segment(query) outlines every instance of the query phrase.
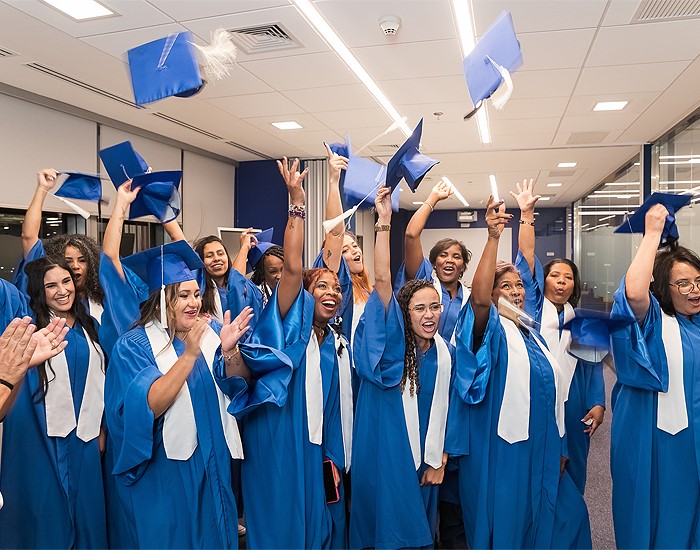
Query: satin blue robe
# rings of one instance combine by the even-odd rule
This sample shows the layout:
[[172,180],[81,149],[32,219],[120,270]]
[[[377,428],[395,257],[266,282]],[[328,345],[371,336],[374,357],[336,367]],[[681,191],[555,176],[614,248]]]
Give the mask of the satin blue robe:
[[14,285],[0,278],[0,310],[2,316],[0,320],[1,325],[0,329],[4,330],[14,318],[21,318],[27,315],[27,305],[24,297]]
[[[309,439],[305,390],[306,349],[312,330],[314,298],[302,289],[285,318],[281,319],[275,292],[264,310],[248,343],[241,345],[241,352],[252,374],[253,381],[249,389],[243,381],[237,388],[232,384],[226,391],[233,399],[228,411],[244,421],[243,440],[246,457],[241,466],[243,497],[246,511],[247,545],[252,548],[347,548],[345,506],[341,487],[341,500],[334,504],[326,505],[323,478],[323,460],[328,457],[342,471],[345,464],[340,416],[337,356],[333,337],[330,333],[320,346],[323,393],[323,436],[321,445],[312,444]],[[339,353],[350,353],[346,348]]]
[[[406,427],[400,384],[404,369],[404,325],[401,309],[393,297],[387,309],[374,291],[370,296],[355,336],[354,347],[357,372],[360,378],[354,427],[350,532],[350,548],[372,547],[382,549],[432,546],[436,532],[439,486],[420,486],[420,480],[427,466],[424,461],[416,472]],[[419,379],[420,389],[418,397],[421,455],[423,455],[437,368],[437,348],[433,346],[419,358]]]
[[[75,429],[65,437],[49,437],[46,432],[46,414],[43,398],[33,396],[40,385],[37,369],[30,369],[27,374],[13,406],[4,422],[2,463],[0,467],[0,486],[6,503],[0,511],[0,548],[107,548],[107,534],[102,465],[98,438],[85,442],[78,438]],[[77,325],[66,336],[67,346],[65,350],[76,418],[78,420],[88,367],[89,343]],[[47,365],[47,376],[52,377]]]
[[[611,440],[611,469],[613,485],[612,502],[616,541],[619,548],[700,548],[700,407],[698,383],[700,375],[700,315],[676,317],[680,326],[683,356],[683,378],[689,427],[673,436],[657,428],[658,392],[668,391],[668,366],[661,336],[661,311],[658,301],[650,294],[650,308],[643,321],[613,332],[611,339],[617,374],[612,400],[613,414]],[[625,295],[625,282],[624,278],[614,297],[613,313],[634,315]]]
[[447,430],[446,451],[459,459],[459,482],[466,535],[470,548],[591,548],[590,528],[585,503],[566,472],[560,479],[560,460],[562,445],[555,419],[555,388],[552,368],[534,339],[538,337],[532,332],[522,335],[530,363],[530,411],[529,436],[527,440],[511,444],[498,436],[497,427],[505,388],[508,360],[508,349],[505,334],[495,306],[491,306],[490,315],[481,345],[475,353],[473,349],[474,314],[470,303],[462,310],[457,326],[456,365]]
[[[565,405],[565,418],[568,460],[566,468],[579,491],[584,495],[587,473],[587,461],[590,445],[590,436],[584,432],[585,426],[581,421],[595,405],[605,407],[605,386],[602,362],[594,363],[579,359],[576,366]],[[526,293],[524,310],[535,320],[541,323],[544,298],[544,274],[543,267],[539,259],[535,258],[535,272],[533,276],[523,255],[519,252],[515,265],[519,270]],[[563,311],[560,315],[560,326],[563,322]]]
[[[162,436],[163,416],[156,419],[148,404],[147,398],[151,385],[162,376],[155,362],[154,355],[144,329],[137,327],[124,334],[114,347],[105,387],[106,416],[110,442],[114,447],[115,464],[113,471],[117,496],[126,520],[119,523],[118,541],[126,547],[155,548],[238,548],[237,511],[232,489],[231,470],[231,457],[224,437],[214,379],[202,354],[196,361],[187,381],[195,416],[198,444],[192,456],[186,461],[168,459],[164,451]],[[173,344],[178,357],[184,352],[185,344],[176,338]],[[219,349],[214,360],[221,371],[223,361]],[[219,333],[221,326],[213,321],[211,326]]]
[[263,299],[263,295],[259,287],[246,277],[241,274],[236,270],[232,269],[229,276],[229,281],[227,289],[227,304],[232,313],[232,319],[246,307],[251,307],[253,311],[253,317],[250,323],[250,328],[243,338],[244,342],[249,340],[266,304]]

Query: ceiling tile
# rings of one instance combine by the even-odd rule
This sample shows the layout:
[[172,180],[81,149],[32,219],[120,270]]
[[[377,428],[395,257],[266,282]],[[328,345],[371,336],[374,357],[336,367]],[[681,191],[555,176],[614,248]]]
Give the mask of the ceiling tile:
[[292,90],[284,92],[285,96],[309,112],[315,112],[334,111],[340,106],[346,109],[353,109],[372,108],[376,106],[376,102],[367,90],[362,84],[351,84],[351,85],[324,87],[318,87],[299,90]]
[[[561,69],[557,70],[520,70],[512,75],[514,88],[512,100],[519,99],[524,99],[558,97],[570,96],[573,90],[580,71],[577,69]],[[525,65],[524,69],[528,69]]]
[[[315,113],[314,116],[328,127],[342,133],[349,129],[360,128],[367,126],[375,127],[384,123],[388,125],[392,123],[391,119],[380,107],[370,109],[340,110],[329,112],[325,112]],[[407,122],[411,126],[412,120]]]
[[243,95],[270,92],[274,91],[272,88],[253,75],[240,64],[235,64],[230,69],[230,74],[222,80],[209,82],[205,87],[199,97],[203,99],[208,99],[226,97],[233,97]]
[[600,97],[605,94],[622,94],[630,92],[656,92],[665,90],[673,81],[689,64],[685,61],[672,62],[636,64],[619,66],[593,67],[584,68],[576,87],[576,95],[591,95],[596,94]]
[[266,116],[292,116],[306,111],[281,94],[276,92],[271,93],[262,93],[232,97],[215,98],[208,100],[209,103],[240,118],[250,118]]
[[548,98],[516,99],[510,99],[503,110],[489,109],[489,119],[494,121],[501,120],[526,119],[551,118],[561,117],[563,115],[568,103],[568,97],[552,97]]
[[585,29],[581,30],[574,30],[543,32],[522,34],[518,36],[521,46],[524,63],[520,71],[580,68],[585,58],[595,33],[595,29]]
[[378,85],[395,106],[425,103],[427,97],[435,103],[450,102],[464,102],[465,108],[471,104],[464,75],[459,75],[391,80],[378,80]]
[[148,2],[175,20],[182,21],[210,18],[230,14],[236,14],[251,11],[257,11],[279,6],[288,6],[288,0],[198,0],[194,1],[148,0]]

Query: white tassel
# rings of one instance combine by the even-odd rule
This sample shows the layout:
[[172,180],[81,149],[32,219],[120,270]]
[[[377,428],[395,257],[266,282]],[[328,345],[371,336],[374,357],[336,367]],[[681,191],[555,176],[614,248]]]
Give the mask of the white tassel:
[[236,60],[237,50],[229,32],[222,28],[212,31],[210,44],[206,46],[193,45],[202,53],[204,60],[203,67],[209,80],[221,80],[230,75],[230,68]]
[[53,196],[61,201],[74,211],[81,216],[86,220],[90,218],[90,213],[86,210],[79,206],[73,202],[60,196],[55,195]]
[[487,56],[488,59],[499,72],[503,80],[503,81],[491,96],[491,102],[495,109],[502,110],[512,94],[514,88],[511,76],[508,70],[494,61],[494,60]]
[[167,311],[166,300],[165,285],[162,285],[160,292],[160,321],[162,326],[164,330],[168,328],[167,321]]
[[326,234],[333,230],[336,226],[354,214],[357,210],[359,205],[355,206],[332,219],[327,220],[322,223],[324,231]]

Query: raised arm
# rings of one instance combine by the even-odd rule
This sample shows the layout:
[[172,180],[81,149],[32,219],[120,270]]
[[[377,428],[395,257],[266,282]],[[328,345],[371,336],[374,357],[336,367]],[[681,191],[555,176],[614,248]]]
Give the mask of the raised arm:
[[505,207],[502,201],[496,202],[492,195],[488,201],[485,220],[487,224],[488,236],[485,247],[473,278],[470,300],[475,315],[474,330],[475,337],[480,337],[484,332],[488,321],[492,299],[499,239],[506,224],[513,215],[505,214]]
[[253,232],[253,228],[251,227],[242,232],[240,238],[240,248],[232,263],[232,269],[244,276],[246,275],[247,265],[246,267],[249,252],[252,246],[256,245],[258,241]]
[[58,172],[53,169],[42,169],[37,174],[37,187],[25,215],[22,227],[21,239],[22,239],[23,256],[26,258],[31,250],[38,240],[41,226],[43,206],[47,195],[55,186],[57,180]]
[[181,227],[175,219],[168,222],[162,224],[164,229],[169,236],[171,241],[175,241],[186,240],[184,233]]
[[279,169],[287,186],[290,202],[289,214],[284,236],[284,269],[277,289],[278,305],[282,319],[284,318],[296,299],[301,288],[302,280],[302,257],[304,237],[305,205],[305,193],[301,183],[308,172],[308,167],[302,172],[298,172],[299,160],[295,159],[291,164],[285,156],[282,161],[277,161]]
[[413,215],[406,229],[404,246],[405,250],[405,267],[407,280],[415,278],[416,275],[424,258],[424,255],[421,243],[421,234],[425,226],[430,215],[434,210],[436,204],[442,200],[446,199],[454,193],[451,186],[440,180],[433,188],[428,198],[416,211]]
[[[347,170],[348,159],[333,152],[327,144],[325,144],[328,155],[328,167],[329,171],[328,190],[325,219],[328,220],[335,218],[341,215],[343,211],[339,187],[339,183],[341,170]],[[338,272],[340,265],[344,235],[344,223],[340,222],[336,227],[332,228],[330,232],[326,234],[324,242],[324,255],[323,259],[324,263],[331,271]]]
[[131,189],[131,180],[129,180],[119,187],[113,211],[106,228],[103,240],[103,252],[112,262],[122,279],[124,279],[124,274],[119,253],[122,235],[124,221],[128,218],[128,211],[131,204],[138,194],[140,188]]
[[650,208],[645,217],[645,233],[625,276],[625,286],[626,296],[636,318],[640,320],[645,317],[650,305],[649,289],[652,278],[653,266],[668,212],[664,205],[658,204]]
[[528,264],[531,273],[535,272],[535,204],[542,197],[539,195],[534,195],[534,179],[529,180],[525,179],[522,184],[516,183],[517,193],[509,192],[517,201],[520,208],[520,222],[518,234],[518,241],[519,249]]
[[378,215],[378,220],[375,227],[376,237],[374,256],[375,290],[386,307],[389,303],[392,296],[392,288],[390,264],[390,228],[392,212],[391,195],[391,189],[383,185],[378,191],[375,201],[376,210]]

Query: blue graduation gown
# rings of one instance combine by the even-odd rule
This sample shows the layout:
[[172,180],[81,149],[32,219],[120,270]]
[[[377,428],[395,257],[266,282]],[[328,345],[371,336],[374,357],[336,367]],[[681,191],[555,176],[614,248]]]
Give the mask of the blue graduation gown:
[[[617,382],[613,390],[613,413],[611,440],[611,469],[613,484],[612,502],[616,541],[619,548],[696,548],[700,546],[700,404],[698,400],[700,373],[700,314],[690,318],[678,315],[683,353],[683,378],[689,427],[673,435],[657,428],[658,392],[668,391],[668,366],[661,336],[661,310],[657,300],[650,294],[650,308],[644,320],[612,333],[611,340],[617,372]],[[614,298],[613,313],[634,315],[625,295],[624,278]]]
[[[197,359],[187,381],[195,416],[198,444],[192,456],[186,461],[168,459],[164,450],[162,436],[163,416],[155,420],[147,401],[147,395],[152,384],[162,376],[156,364],[153,352],[143,327],[136,327],[122,336],[115,345],[105,384],[106,416],[110,441],[114,448],[115,463],[113,471],[118,501],[127,520],[119,522],[118,528],[127,530],[118,534],[118,538],[125,547],[160,548],[237,548],[237,510],[232,490],[231,457],[224,437],[214,380],[202,355]],[[185,344],[177,339],[173,343],[178,356],[184,352]],[[217,363],[223,363],[219,350],[216,356]],[[218,332],[221,325],[212,322],[212,327]]]
[[[341,304],[337,316],[343,320],[340,325],[341,332],[349,342],[352,341],[351,335],[353,322],[353,312],[354,300],[352,278],[349,268],[344,258],[341,256],[340,265],[337,274],[342,293]],[[314,262],[313,267],[318,268],[326,267],[325,263],[323,259],[324,249],[322,249]]]
[[264,308],[263,295],[259,288],[249,279],[237,271],[233,269],[230,272],[228,285],[226,291],[226,300],[227,306],[231,311],[232,319],[246,307],[251,307],[253,310],[253,317],[250,323],[250,328],[244,336],[243,341],[249,340]]
[[27,305],[23,296],[14,285],[0,278],[0,311],[2,316],[0,319],[0,329],[4,330],[14,318],[21,318],[27,315]]
[[530,363],[530,411],[529,436],[527,440],[511,444],[498,436],[497,428],[505,387],[508,359],[508,350],[505,333],[494,305],[491,311],[481,346],[473,352],[473,334],[474,314],[470,303],[461,312],[456,334],[457,350],[446,442],[446,452],[459,457],[459,481],[465,529],[470,548],[533,548],[590,547],[591,543],[587,512],[582,496],[575,489],[567,473],[560,479],[560,460],[562,445],[555,419],[555,388],[552,368],[535,341],[533,332],[523,335]]
[[[580,421],[596,405],[605,407],[605,386],[602,362],[594,363],[579,359],[576,366],[565,405],[565,419],[568,462],[566,468],[579,491],[584,495],[587,473],[587,461],[590,445],[590,436],[583,431],[587,427]],[[525,311],[537,321],[541,322],[544,297],[544,271],[539,259],[535,258],[535,274],[531,272],[525,259],[520,252],[516,260],[516,267],[519,269],[526,293],[525,302]],[[560,326],[563,321],[563,311],[560,315]]]
[[[398,548],[432,546],[436,529],[439,486],[420,486],[420,480],[427,466],[424,462],[416,472],[405,422],[400,382],[403,375],[405,347],[403,317],[398,303],[393,298],[387,309],[374,291],[370,296],[355,336],[354,346],[356,369],[360,379],[354,428],[350,533],[350,548]],[[418,396],[421,453],[423,455],[437,368],[437,350],[433,345],[428,352],[420,358],[419,369],[420,390]]]
[[319,445],[309,442],[305,389],[306,366],[305,355],[312,328],[314,299],[308,292],[301,290],[286,317],[281,319],[275,292],[264,310],[248,343],[240,347],[253,378],[251,388],[230,388],[226,391],[233,397],[229,411],[238,418],[245,418],[243,440],[246,456],[241,468],[243,496],[246,510],[247,544],[252,548],[314,548],[347,547],[343,498],[336,504],[326,505],[323,478],[323,460],[329,457],[341,471],[345,467],[340,417],[337,355],[332,334],[327,336],[321,346],[321,371],[323,386],[323,443]]
[[[38,371],[34,369],[28,371],[11,410],[4,421],[2,464],[0,468],[0,486],[6,503],[0,511],[0,548],[105,548],[107,544],[104,485],[98,438],[85,442],[78,438],[75,429],[64,438],[47,436],[46,413],[43,399],[32,397],[39,387]],[[76,325],[66,336],[68,344],[65,351],[77,421],[79,415],[88,367],[89,343]]]

